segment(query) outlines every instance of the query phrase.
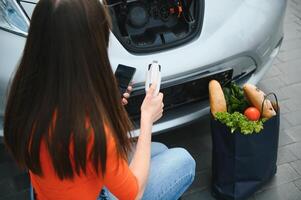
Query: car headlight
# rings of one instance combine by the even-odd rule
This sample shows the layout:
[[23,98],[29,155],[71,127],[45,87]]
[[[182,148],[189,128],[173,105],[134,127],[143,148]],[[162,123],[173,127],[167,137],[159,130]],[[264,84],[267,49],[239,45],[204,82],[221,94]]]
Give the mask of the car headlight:
[[18,34],[23,35],[27,35],[28,28],[29,26],[29,22],[27,18],[22,11],[18,4],[15,0],[0,0],[0,28]]

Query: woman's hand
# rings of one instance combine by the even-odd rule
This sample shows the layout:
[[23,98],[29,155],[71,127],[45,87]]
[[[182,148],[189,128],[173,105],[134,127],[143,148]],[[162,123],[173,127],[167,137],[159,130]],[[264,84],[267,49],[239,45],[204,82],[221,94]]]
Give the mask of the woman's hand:
[[161,118],[163,111],[163,95],[164,94],[160,93],[156,96],[154,96],[156,86],[157,85],[153,84],[148,91],[141,106],[141,111],[140,134],[137,143],[135,152],[130,164],[130,168],[133,173],[137,179],[139,190],[138,194],[136,199],[142,199],[144,191],[146,186],[149,173],[151,154],[151,146],[152,130],[152,126],[154,122]]
[[121,101],[122,105],[124,106],[128,104],[128,100],[132,91],[132,82],[128,87],[126,91],[123,95],[123,97]]
[[155,88],[156,88],[156,84],[152,84],[152,85],[146,95],[142,104],[141,109],[141,118],[142,120],[146,120],[150,123],[153,123],[161,118],[163,114],[163,106],[164,108],[163,99],[163,93],[160,93],[156,96],[154,96]]

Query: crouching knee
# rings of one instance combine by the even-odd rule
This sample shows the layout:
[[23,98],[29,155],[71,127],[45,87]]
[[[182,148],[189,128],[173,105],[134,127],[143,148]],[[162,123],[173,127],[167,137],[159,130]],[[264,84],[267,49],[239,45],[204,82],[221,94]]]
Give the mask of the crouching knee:
[[189,175],[191,183],[194,179],[195,175],[196,163],[194,159],[191,155],[186,149],[182,148],[173,148],[169,150],[174,152],[172,153],[175,155],[174,162],[178,164],[178,165],[188,177]]

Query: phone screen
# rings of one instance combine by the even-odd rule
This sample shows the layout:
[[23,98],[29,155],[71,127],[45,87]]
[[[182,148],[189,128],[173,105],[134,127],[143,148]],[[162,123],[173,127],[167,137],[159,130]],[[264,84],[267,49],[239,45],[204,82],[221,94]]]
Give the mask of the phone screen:
[[126,91],[128,86],[132,79],[136,71],[136,68],[131,67],[120,64],[119,64],[115,72],[115,76],[117,80],[121,96]]

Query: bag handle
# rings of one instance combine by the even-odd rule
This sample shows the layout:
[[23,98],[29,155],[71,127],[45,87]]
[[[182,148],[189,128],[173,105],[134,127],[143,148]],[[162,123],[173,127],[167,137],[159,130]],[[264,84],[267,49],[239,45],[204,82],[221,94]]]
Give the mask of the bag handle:
[[[266,100],[267,100],[269,96],[274,96],[274,97],[276,101],[276,105],[277,109],[276,108],[276,113],[278,113],[279,105],[277,95],[275,93],[271,92],[271,93],[266,94],[264,97],[261,108],[261,115],[259,116],[262,116],[263,112],[264,104]],[[273,107],[274,107],[272,102],[271,102]]]

